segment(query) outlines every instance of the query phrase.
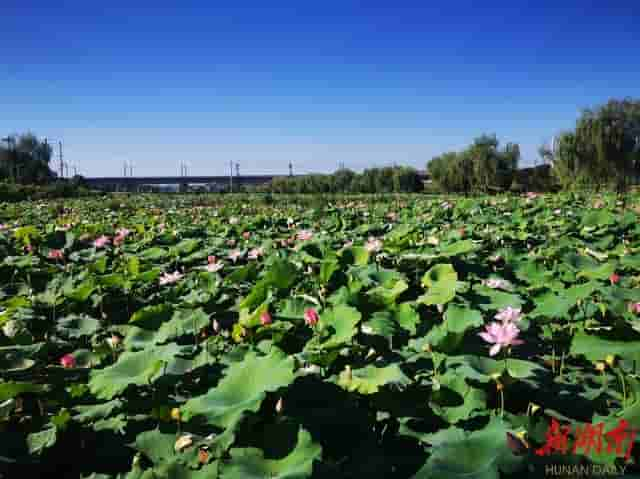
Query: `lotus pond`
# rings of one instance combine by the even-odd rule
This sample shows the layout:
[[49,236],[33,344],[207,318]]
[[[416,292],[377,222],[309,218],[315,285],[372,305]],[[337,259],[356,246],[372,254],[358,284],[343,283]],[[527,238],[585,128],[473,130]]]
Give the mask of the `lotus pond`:
[[252,196],[126,195],[58,202],[0,205],[0,477],[141,478],[497,478],[544,477],[550,467],[595,465],[632,476],[639,455],[640,401],[640,196],[535,195],[520,197],[454,198],[414,196],[334,197],[330,201]]

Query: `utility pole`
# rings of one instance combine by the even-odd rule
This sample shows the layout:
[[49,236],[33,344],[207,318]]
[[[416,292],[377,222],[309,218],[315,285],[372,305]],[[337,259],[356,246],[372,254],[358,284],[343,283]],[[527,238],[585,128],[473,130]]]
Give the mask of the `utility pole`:
[[289,175],[290,177],[293,176],[293,165],[291,159],[289,162],[288,168],[289,166]]
[[64,179],[64,165],[63,158],[62,141],[58,141],[59,151],[59,167],[60,177]]
[[236,171],[236,177],[239,177],[240,176],[239,169],[239,164],[237,161],[235,165]]
[[230,193],[234,192],[233,191],[233,160],[230,160],[230,166],[229,185]]

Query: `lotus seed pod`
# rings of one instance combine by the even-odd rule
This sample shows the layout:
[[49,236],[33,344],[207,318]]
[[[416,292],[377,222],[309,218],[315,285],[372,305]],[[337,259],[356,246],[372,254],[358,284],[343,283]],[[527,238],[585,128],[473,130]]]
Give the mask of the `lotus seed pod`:
[[177,452],[181,452],[193,444],[193,439],[192,435],[189,434],[185,434],[177,439],[174,446],[174,450]]
[[605,359],[606,364],[610,366],[611,367],[613,367],[615,363],[615,356],[613,355],[607,355]]
[[180,421],[181,417],[180,409],[178,408],[172,408],[170,414],[171,418],[176,421]]

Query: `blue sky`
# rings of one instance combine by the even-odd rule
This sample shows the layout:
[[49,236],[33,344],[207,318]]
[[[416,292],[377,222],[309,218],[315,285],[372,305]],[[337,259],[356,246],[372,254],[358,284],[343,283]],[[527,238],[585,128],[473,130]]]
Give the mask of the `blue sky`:
[[0,15],[0,135],[28,130],[64,143],[65,157],[87,176],[119,175],[125,159],[134,163],[136,175],[178,174],[180,160],[187,160],[192,174],[226,174],[229,160],[240,163],[240,173],[286,173],[290,159],[296,173],[333,171],[341,161],[354,170],[397,163],[423,168],[429,158],[444,151],[462,148],[481,133],[496,133],[500,140],[520,143],[525,165],[535,163],[537,147],[558,131],[572,127],[581,109],[606,101],[609,97],[640,96],[640,4],[631,1],[443,2],[376,1],[270,2],[221,1],[143,2],[100,2],[3,0]]

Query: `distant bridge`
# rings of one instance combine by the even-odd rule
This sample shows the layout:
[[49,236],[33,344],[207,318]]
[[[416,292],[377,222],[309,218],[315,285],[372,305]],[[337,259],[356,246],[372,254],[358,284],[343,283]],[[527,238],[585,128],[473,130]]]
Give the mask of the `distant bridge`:
[[[92,188],[113,190],[116,189],[125,189],[130,190],[149,185],[214,185],[218,187],[228,186],[230,182],[230,176],[145,176],[141,177],[129,176],[121,177],[99,177],[85,178],[86,183]],[[268,183],[278,175],[245,175],[232,177],[233,186],[244,185],[258,185]]]
[[[122,176],[120,177],[93,177],[85,178],[87,185],[92,188],[111,191],[128,190],[128,191],[144,189],[145,186],[177,185],[177,186],[188,185],[202,185],[214,190],[226,189],[231,182],[230,176]],[[292,175],[245,175],[241,176],[232,176],[233,189],[241,185],[248,185],[253,186],[267,184],[277,177],[288,177]],[[423,171],[418,171],[420,178],[424,181],[429,179],[428,175]],[[296,176],[307,176],[305,175],[293,175]]]

